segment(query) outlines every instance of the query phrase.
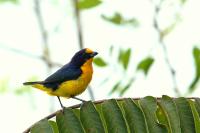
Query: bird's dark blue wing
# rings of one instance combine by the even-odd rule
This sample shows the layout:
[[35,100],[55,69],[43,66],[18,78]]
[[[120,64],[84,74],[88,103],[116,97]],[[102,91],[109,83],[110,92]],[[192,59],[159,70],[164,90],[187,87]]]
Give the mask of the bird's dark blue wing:
[[45,80],[43,83],[43,85],[49,88],[53,88],[51,89],[56,90],[61,83],[65,81],[71,80],[75,80],[75,79],[79,78],[82,73],[81,69],[73,66],[69,64],[68,64],[64,66],[60,69],[51,75],[47,78]]

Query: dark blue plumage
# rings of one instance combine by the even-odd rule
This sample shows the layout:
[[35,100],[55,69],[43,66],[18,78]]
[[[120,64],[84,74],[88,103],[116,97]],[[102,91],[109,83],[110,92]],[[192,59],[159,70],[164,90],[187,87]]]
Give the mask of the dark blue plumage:
[[70,62],[62,67],[43,81],[28,82],[22,83],[25,85],[31,85],[34,87],[46,92],[50,95],[57,96],[61,106],[64,110],[64,107],[61,102],[60,97],[74,98],[83,102],[85,100],[83,100],[74,96],[76,96],[82,93],[86,89],[92,78],[93,70],[92,65],[93,57],[97,55],[98,53],[87,48],[79,51],[73,56]]
[[82,73],[81,69],[80,68],[75,66],[71,63],[65,65],[64,66],[53,74],[49,76],[49,77],[44,80],[43,85],[47,87],[48,88],[53,88],[51,89],[56,90],[61,83],[65,81],[72,80],[74,80],[78,78]]
[[79,78],[82,73],[81,66],[89,59],[94,57],[97,53],[95,52],[91,53],[87,53],[86,50],[87,49],[83,49],[79,51],[74,55],[69,63],[65,65],[54,73],[48,77],[43,81],[33,82],[25,82],[24,85],[42,84],[43,85],[48,88],[52,88],[54,92],[57,88],[58,90],[59,85],[63,82],[71,80],[75,80]]

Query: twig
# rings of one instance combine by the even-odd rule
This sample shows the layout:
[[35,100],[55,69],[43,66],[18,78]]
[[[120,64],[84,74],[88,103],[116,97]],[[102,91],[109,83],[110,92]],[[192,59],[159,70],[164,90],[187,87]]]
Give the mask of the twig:
[[43,60],[47,63],[48,67],[48,72],[52,67],[52,66],[50,58],[50,54],[48,44],[48,34],[46,30],[44,25],[44,21],[42,16],[41,9],[40,0],[34,0],[34,7],[36,15],[37,20],[39,25],[39,28],[41,32],[39,33],[41,33],[41,37],[43,45]]
[[[22,55],[35,59],[39,60],[37,59],[44,60],[43,56],[36,55],[22,50],[15,48],[10,47],[2,44],[0,44],[0,49],[3,49],[11,52],[16,53],[20,55]],[[59,67],[64,66],[62,64],[55,62],[50,62],[51,67],[52,66]]]
[[[44,119],[50,119],[56,116],[56,114],[63,111],[62,109],[59,110],[47,116],[36,122],[36,123]],[[105,99],[101,100],[93,101],[94,104],[99,104],[105,102],[103,101],[111,100],[109,99]],[[82,104],[75,104],[77,105],[73,105],[66,108],[76,109],[74,108],[80,108]],[[32,125],[23,132],[24,133],[29,133],[31,128],[35,125],[34,124]],[[120,101],[127,99],[128,98],[115,98],[115,100]],[[139,97],[137,98],[131,98],[134,100],[138,100],[143,99]],[[195,99],[198,97],[189,97],[186,99]],[[155,99],[159,100],[163,97],[158,97]],[[176,97],[171,97],[172,99],[176,99]]]
[[169,72],[170,72],[173,84],[173,89],[176,95],[179,96],[181,95],[180,91],[179,91],[177,82],[176,77],[176,72],[174,68],[172,66],[169,60],[168,54],[165,42],[164,43],[164,39],[162,35],[162,31],[159,27],[159,23],[157,19],[160,12],[161,7],[162,3],[165,0],[161,0],[159,4],[157,5],[155,5],[155,10],[154,14],[153,23],[154,27],[158,33],[159,37],[159,42],[163,50],[164,58],[165,61],[167,66],[168,66]]
[[40,56],[32,54],[33,53],[28,52],[15,48],[10,47],[2,44],[0,44],[0,48],[5,50],[8,51],[19,54],[29,57],[37,59],[41,57]]
[[[34,0],[34,6],[36,17],[38,22],[41,35],[43,49],[43,53],[42,58],[45,63],[46,63],[47,67],[47,72],[48,74],[51,70],[53,66],[50,57],[49,42],[48,33],[45,27],[44,20],[42,16],[41,7],[41,1],[39,0]],[[53,99],[50,99],[51,107],[50,105],[50,110],[53,110],[54,106],[53,101]]]
[[[72,0],[74,5],[75,11],[76,23],[78,36],[79,44],[79,48],[82,49],[84,48],[83,39],[82,27],[81,22],[80,11],[78,7],[78,0]],[[93,101],[95,99],[94,94],[92,90],[92,87],[90,86],[88,86],[88,89],[87,89],[90,96]]]
[[79,47],[80,49],[84,48],[83,42],[83,38],[82,27],[81,22],[80,11],[78,7],[78,0],[72,0],[74,4],[75,12],[76,22],[78,37],[79,43]]

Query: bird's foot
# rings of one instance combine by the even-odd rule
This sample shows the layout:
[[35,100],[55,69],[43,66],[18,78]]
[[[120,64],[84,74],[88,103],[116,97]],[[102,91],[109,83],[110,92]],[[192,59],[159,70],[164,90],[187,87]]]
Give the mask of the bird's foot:
[[63,106],[61,110],[61,111],[64,115],[64,111],[65,107]]

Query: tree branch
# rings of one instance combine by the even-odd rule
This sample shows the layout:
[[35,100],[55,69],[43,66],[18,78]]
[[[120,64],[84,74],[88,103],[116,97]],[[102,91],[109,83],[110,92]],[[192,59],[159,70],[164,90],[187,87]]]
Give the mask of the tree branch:
[[[78,37],[79,43],[79,48],[82,49],[84,48],[83,40],[83,36],[82,29],[81,20],[80,11],[78,7],[78,0],[72,0],[74,5],[75,14],[76,20],[76,24]],[[94,94],[92,90],[92,87],[90,86],[88,86],[88,89],[87,89],[91,99],[94,100],[95,99]]]
[[[48,33],[45,27],[44,20],[42,16],[41,7],[41,1],[39,0],[34,0],[34,6],[35,12],[39,27],[42,41],[43,45],[42,43],[43,49],[43,53],[42,58],[45,63],[46,63],[47,67],[47,72],[48,74],[51,70],[53,66],[52,63],[50,56],[49,43]],[[50,110],[53,110],[54,106],[53,101],[53,99],[50,99],[51,107],[50,105]]]
[[[48,120],[56,116],[57,113],[62,112],[62,109],[59,110],[47,116],[36,122],[36,123],[44,119],[48,119]],[[93,101],[94,104],[99,104],[105,102],[103,101],[111,100],[109,99],[105,99],[101,100]],[[77,105],[73,105],[66,108],[76,109],[74,108],[80,108],[82,104],[75,104]],[[32,125],[23,132],[24,133],[29,133],[31,128],[35,125],[34,124]],[[125,98],[117,98],[114,100],[121,101],[127,99]],[[132,98],[132,100],[138,100],[143,99],[139,97],[137,98]],[[195,99],[198,97],[189,97],[186,99]],[[159,100],[162,98],[160,97],[155,98],[158,100]],[[172,99],[176,99],[176,97],[171,97]]]
[[180,91],[179,91],[177,82],[176,77],[176,72],[172,65],[171,65],[168,54],[165,42],[164,43],[164,39],[163,37],[161,28],[159,27],[159,23],[157,19],[161,9],[162,3],[163,2],[165,1],[163,0],[161,0],[159,4],[157,5],[155,5],[155,10],[154,14],[153,23],[155,29],[158,33],[159,37],[159,42],[163,50],[164,58],[165,61],[171,75],[172,80],[173,84],[173,89],[176,95],[179,96],[181,95]]
[[[43,60],[44,62],[44,60],[43,56],[36,55],[25,51],[19,49],[6,46],[7,45],[0,44],[0,48],[5,50],[8,51],[21,55],[29,57],[35,59]],[[54,67],[60,67],[64,65],[61,64],[56,62],[52,62],[51,60],[50,65]]]
[[48,34],[45,28],[44,22],[41,11],[41,7],[40,2],[42,1],[38,0],[34,0],[34,6],[36,17],[38,22],[41,35],[41,37],[43,45],[43,59],[46,63],[48,67],[48,70],[49,72],[52,67],[52,63],[51,62],[49,49],[48,44]]

